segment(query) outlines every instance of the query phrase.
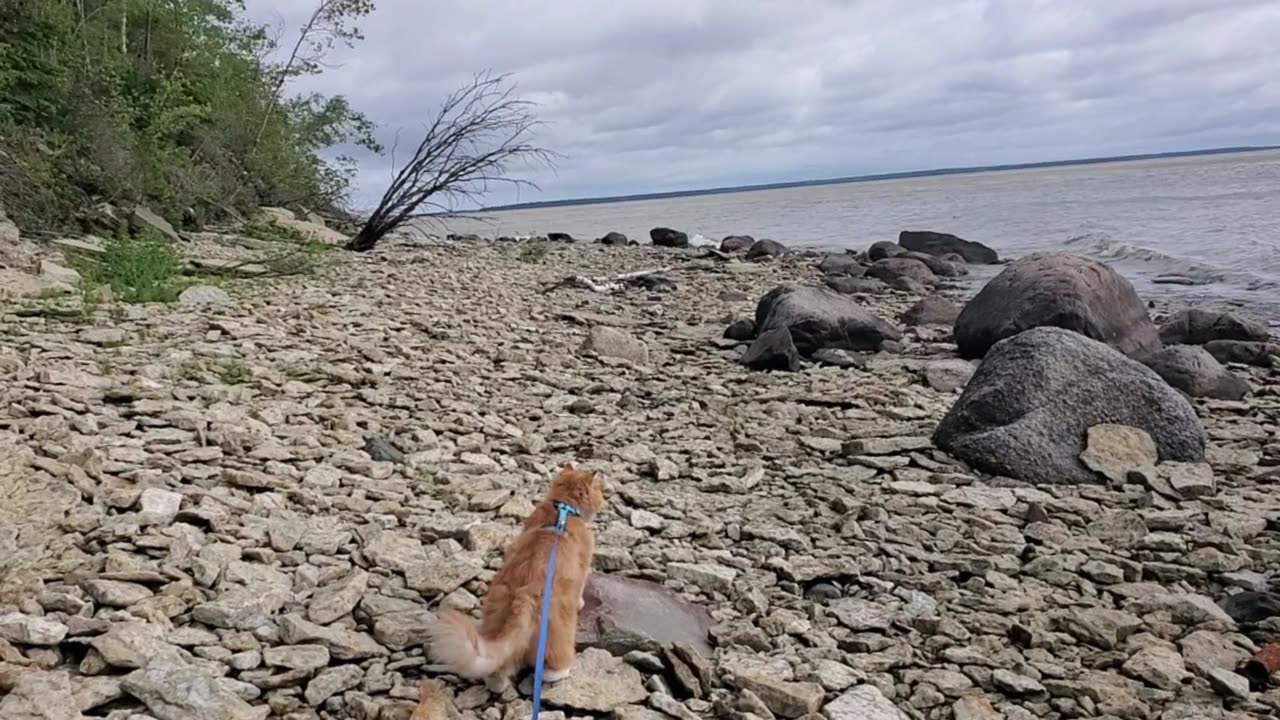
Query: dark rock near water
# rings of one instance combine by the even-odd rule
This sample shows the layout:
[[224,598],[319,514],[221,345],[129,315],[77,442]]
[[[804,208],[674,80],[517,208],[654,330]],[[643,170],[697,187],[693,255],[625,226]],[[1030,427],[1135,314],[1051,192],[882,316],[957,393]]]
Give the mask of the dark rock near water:
[[938,256],[954,253],[963,258],[966,262],[976,264],[995,264],[1000,261],[996,251],[980,243],[962,239],[952,234],[927,231],[901,231],[897,244],[906,249]]
[[787,248],[782,244],[770,239],[762,239],[755,242],[746,252],[746,259],[753,260],[780,256],[787,253]]
[[886,292],[889,288],[884,282],[876,278],[856,277],[828,277],[825,282],[828,287],[838,293],[847,295],[856,294],[876,294]]
[[574,239],[570,234],[561,232],[551,232],[547,234],[547,240],[552,242],[569,243],[573,243]]
[[721,243],[720,250],[727,253],[733,253],[744,252],[748,250],[756,243],[755,239],[750,236],[731,235],[724,238]]
[[1191,345],[1172,345],[1147,356],[1141,361],[1173,387],[1192,396],[1228,400],[1240,400],[1251,390],[1248,382],[1226,369],[1203,347]]
[[657,227],[650,230],[650,237],[653,245],[662,247],[683,248],[689,247],[689,239],[686,233],[668,228],[662,227]]
[[846,296],[825,288],[806,287],[800,288],[780,287],[770,291],[758,303],[756,313],[757,328],[761,334],[777,328],[787,328],[796,347],[802,355],[809,356],[818,349],[831,348],[858,351],[874,351],[880,349],[885,341],[901,339],[900,331]]
[[860,277],[866,274],[866,267],[853,256],[846,254],[827,254],[816,268],[826,276],[837,276]]
[[1195,309],[1187,309],[1173,314],[1159,328],[1160,339],[1167,345],[1202,345],[1212,341],[1228,340],[1264,342],[1270,340],[1269,330],[1263,322],[1250,318],[1241,317],[1231,313],[1210,311]]
[[901,278],[908,278],[925,285],[931,285],[937,282],[937,276],[925,263],[917,259],[899,256],[886,258],[873,262],[867,271],[867,275],[888,282]]
[[1033,328],[995,344],[933,435],[934,444],[983,471],[1039,484],[1094,483],[1098,477],[1079,460],[1089,428],[1106,422],[1144,429],[1154,440],[1161,460],[1197,462],[1204,458],[1205,433],[1191,403],[1148,368],[1104,344],[1071,331],[1055,327]]
[[624,246],[628,244],[628,239],[625,234],[618,232],[609,232],[598,241],[602,244],[612,246]]
[[900,318],[901,323],[908,326],[938,325],[953,326],[961,311],[960,307],[948,298],[938,295],[930,295],[918,301],[904,312]]
[[1146,307],[1130,283],[1107,265],[1098,261],[1065,253],[1047,252],[1028,255],[1013,262],[987,284],[963,309],[955,324],[955,337],[961,356],[968,358],[982,357],[996,342],[1035,327],[1046,326],[1060,327],[1106,343],[1130,356],[1141,356],[1158,349],[1161,344]]
[[873,262],[884,259],[899,256],[906,252],[905,248],[891,241],[879,241],[871,245],[867,253],[868,259]]
[[1269,367],[1274,358],[1280,358],[1280,343],[1244,341],[1236,340],[1216,340],[1204,343],[1203,348],[1221,363],[1234,363],[1250,365],[1261,367]]
[[756,325],[753,319],[747,318],[742,318],[735,321],[728,326],[723,334],[725,338],[738,341],[748,341],[754,338],[756,334]]
[[764,331],[751,344],[741,358],[741,363],[750,369],[764,371],[769,370],[794,372],[800,369],[801,363],[799,353],[789,330],[784,326]]

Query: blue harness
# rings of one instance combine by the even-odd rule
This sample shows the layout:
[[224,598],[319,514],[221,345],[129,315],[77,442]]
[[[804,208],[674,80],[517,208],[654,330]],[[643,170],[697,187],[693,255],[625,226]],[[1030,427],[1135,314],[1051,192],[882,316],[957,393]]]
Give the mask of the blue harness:
[[564,535],[566,522],[569,516],[580,516],[580,510],[566,503],[557,502],[553,505],[557,511],[557,519],[553,525],[548,525],[545,529],[555,532],[556,536],[551,547],[542,599],[532,694],[532,720],[538,720],[540,709],[549,619],[549,609],[554,576],[554,568],[559,538]]

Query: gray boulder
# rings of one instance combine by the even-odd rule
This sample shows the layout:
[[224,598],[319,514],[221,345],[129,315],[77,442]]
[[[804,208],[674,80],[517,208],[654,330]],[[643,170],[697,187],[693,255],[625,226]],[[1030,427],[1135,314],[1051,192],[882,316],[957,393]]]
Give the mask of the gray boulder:
[[818,263],[817,270],[827,276],[837,276],[860,277],[865,275],[866,268],[856,257],[846,254],[828,254]]
[[871,245],[867,253],[867,258],[873,262],[887,258],[899,256],[906,252],[906,249],[894,242],[890,241],[879,241]]
[[914,251],[909,251],[896,257],[914,259],[924,263],[934,274],[943,277],[958,277],[968,273],[967,265],[962,262],[958,264],[941,257]]
[[954,253],[963,258],[966,262],[976,264],[995,264],[1000,261],[996,251],[980,243],[962,239],[952,234],[927,231],[902,231],[899,236],[898,244],[905,249],[937,256],[942,256]]
[[800,355],[808,356],[817,350],[825,348],[858,351],[878,351],[886,340],[900,340],[900,330],[873,314],[850,298],[827,288],[805,287],[800,288],[780,287],[769,292],[759,301],[756,311],[756,326],[761,336],[775,328],[787,328]]
[[1189,309],[1174,313],[1159,327],[1159,336],[1166,345],[1201,345],[1214,341],[1226,340],[1264,342],[1270,340],[1268,328],[1261,321],[1224,312],[1209,311],[1197,309]]
[[908,279],[927,286],[937,283],[937,276],[925,263],[918,259],[901,256],[896,256],[874,261],[867,271],[867,275],[889,283],[901,279]]
[[626,246],[628,243],[628,239],[626,235],[622,233],[614,231],[611,231],[599,239],[599,242],[604,245],[613,246]]
[[775,327],[759,335],[747,349],[739,361],[750,369],[763,371],[770,370],[795,372],[801,368],[800,357],[789,330],[785,327]]
[[770,239],[761,239],[752,244],[746,253],[746,259],[753,260],[780,256],[786,254],[787,248],[782,244]]
[[1192,345],[1173,345],[1144,357],[1142,363],[1153,370],[1171,386],[1191,396],[1227,400],[1240,400],[1251,390],[1248,382],[1225,368],[1205,348]]
[[833,276],[826,279],[825,283],[827,287],[840,294],[846,295],[859,294],[876,294],[885,292],[890,288],[882,281],[875,278],[839,276]]
[[965,306],[956,322],[954,335],[961,355],[967,358],[982,357],[996,342],[1035,327],[1052,326],[1064,328],[1105,343],[1130,356],[1141,356],[1159,349],[1162,345],[1144,304],[1128,281],[1102,262],[1066,253],[1047,252],[1031,254],[1013,262],[994,278]]
[[1039,484],[1096,483],[1097,475],[1080,462],[1089,427],[1106,423],[1125,425],[1146,431],[1154,440],[1161,460],[1197,462],[1204,458],[1205,434],[1195,411],[1185,397],[1165,383],[1155,372],[1104,344],[1074,332],[1054,327],[1037,327],[996,343],[966,386],[964,392],[938,426],[932,438],[937,446],[983,471]]
[[683,248],[689,247],[689,239],[686,233],[668,228],[662,227],[657,227],[650,230],[650,237],[653,245],[662,247]]
[[960,313],[960,307],[948,298],[938,295],[930,295],[920,300],[905,311],[900,318],[901,323],[908,326],[940,325],[953,326]]
[[1203,348],[1221,363],[1234,363],[1251,365],[1261,367],[1269,367],[1273,359],[1280,358],[1280,343],[1243,341],[1237,340],[1216,340],[1204,343]]
[[720,249],[722,252],[731,253],[745,252],[755,244],[755,239],[750,236],[731,235],[724,238],[721,243]]

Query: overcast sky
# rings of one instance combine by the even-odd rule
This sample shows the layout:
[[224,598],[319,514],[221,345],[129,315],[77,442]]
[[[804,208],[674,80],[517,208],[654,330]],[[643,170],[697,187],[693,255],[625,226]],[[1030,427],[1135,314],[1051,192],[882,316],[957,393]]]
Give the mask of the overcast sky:
[[[1280,0],[468,0],[374,0],[378,8],[361,25],[367,40],[330,58],[338,66],[290,89],[343,94],[378,123],[388,144],[399,128],[410,137],[447,94],[482,69],[513,73],[523,97],[540,103],[540,144],[564,154],[557,171],[526,173],[543,191],[498,192],[489,203],[625,194],[921,169],[1280,142]],[[252,18],[295,31],[316,0],[247,0]],[[384,190],[390,159],[364,157],[356,204],[364,204]]]

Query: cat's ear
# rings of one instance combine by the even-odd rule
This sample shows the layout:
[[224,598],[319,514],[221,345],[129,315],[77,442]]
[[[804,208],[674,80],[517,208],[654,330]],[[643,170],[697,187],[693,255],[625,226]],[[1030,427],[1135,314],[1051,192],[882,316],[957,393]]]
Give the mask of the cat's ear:
[[574,464],[571,460],[565,463],[562,469],[565,471],[573,471],[577,469]]

